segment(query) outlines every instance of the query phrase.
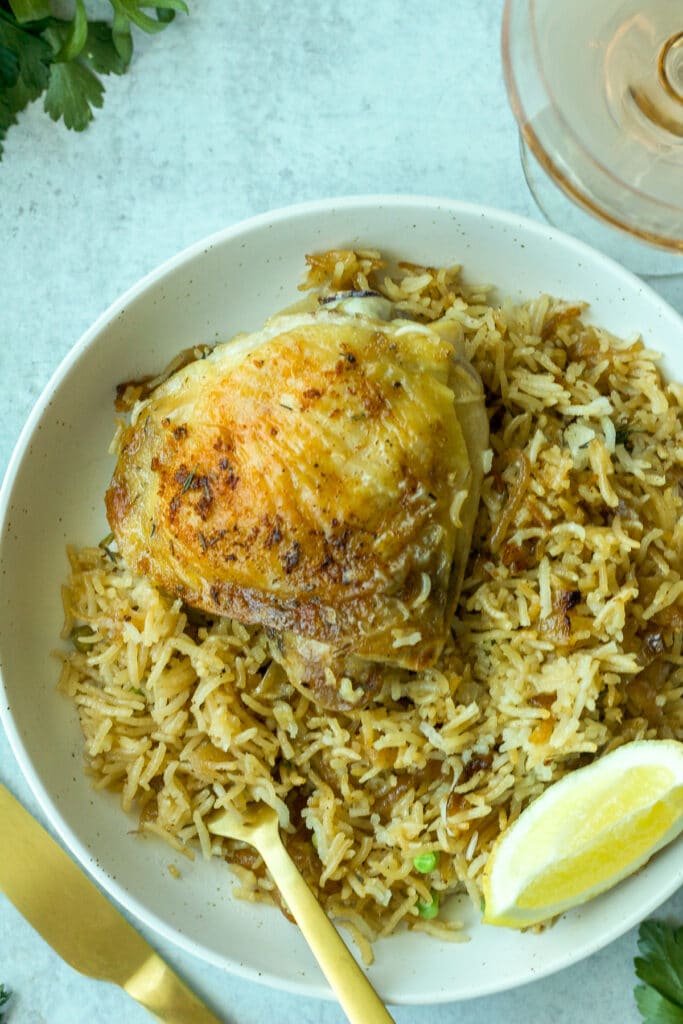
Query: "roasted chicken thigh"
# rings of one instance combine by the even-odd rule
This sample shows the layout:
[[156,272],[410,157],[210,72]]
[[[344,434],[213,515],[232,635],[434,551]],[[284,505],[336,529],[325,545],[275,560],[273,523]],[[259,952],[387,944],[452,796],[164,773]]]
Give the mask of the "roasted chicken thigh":
[[137,406],[119,439],[117,466],[105,499],[109,521],[127,564],[191,606],[269,629],[275,655],[297,684],[305,686],[323,672],[330,686],[350,664],[349,674],[364,686],[379,661],[412,670],[435,663],[447,637],[471,542],[488,433],[482,386],[474,371],[434,329],[403,319],[393,319],[389,302],[358,303],[275,317],[256,333],[239,336],[174,373]]

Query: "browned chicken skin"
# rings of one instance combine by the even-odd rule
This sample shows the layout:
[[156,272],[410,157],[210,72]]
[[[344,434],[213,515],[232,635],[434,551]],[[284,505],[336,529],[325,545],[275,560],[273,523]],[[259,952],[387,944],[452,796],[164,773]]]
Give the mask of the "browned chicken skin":
[[[260,333],[240,336],[173,374],[133,411],[132,421],[120,438],[117,468],[106,496],[107,515],[127,564],[192,606],[267,627],[276,636],[272,651],[298,686],[338,678],[340,658],[355,657],[356,675],[372,690],[374,674],[362,659],[415,669],[434,663],[445,642],[469,550],[488,435],[481,383],[448,343],[424,325],[328,310],[273,318]],[[330,646],[326,674],[324,660],[311,655],[316,643]]]

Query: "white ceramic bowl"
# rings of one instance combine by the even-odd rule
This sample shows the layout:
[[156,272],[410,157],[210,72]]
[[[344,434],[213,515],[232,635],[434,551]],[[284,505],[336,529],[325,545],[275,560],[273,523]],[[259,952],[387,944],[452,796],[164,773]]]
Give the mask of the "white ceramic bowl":
[[[594,320],[625,336],[641,331],[651,346],[664,352],[666,371],[683,380],[683,320],[650,289],[614,263],[551,229],[495,210],[432,199],[394,196],[322,201],[264,215],[225,230],[176,256],[127,292],[80,339],[47,386],[18,441],[0,497],[0,661],[4,689],[0,710],[13,750],[46,815],[73,853],[108,892],[142,921],[196,955],[249,978],[310,995],[330,994],[300,933],[276,910],[231,899],[231,873],[219,863],[182,863],[182,881],[171,878],[166,865],[179,859],[162,842],[134,837],[114,795],[93,792],[81,769],[82,744],[74,708],[55,690],[59,666],[51,656],[61,628],[60,586],[66,574],[65,544],[97,542],[107,531],[102,498],[113,467],[107,449],[112,433],[112,391],[117,382],[161,369],[177,351],[194,343],[226,339],[239,330],[259,328],[265,317],[295,299],[307,252],[342,246],[372,246],[407,259],[439,265],[463,262],[468,279],[496,283],[500,292],[526,298],[543,291],[590,302]],[[681,842],[663,851],[646,869],[597,901],[567,915],[543,935],[523,934],[481,926],[470,909],[471,942],[454,946],[408,932],[378,942],[370,978],[385,999],[397,1003],[436,1003],[503,990],[564,967],[596,951],[651,912],[683,883]]]

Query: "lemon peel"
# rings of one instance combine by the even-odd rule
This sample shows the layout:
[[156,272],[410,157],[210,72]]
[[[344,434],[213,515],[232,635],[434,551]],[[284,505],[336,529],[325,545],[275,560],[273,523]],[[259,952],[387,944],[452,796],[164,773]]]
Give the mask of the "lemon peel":
[[602,893],[644,865],[659,850],[683,832],[683,743],[671,740],[644,740],[627,743],[587,766],[569,773],[532,802],[495,843],[483,873],[484,923],[517,929],[541,923]]

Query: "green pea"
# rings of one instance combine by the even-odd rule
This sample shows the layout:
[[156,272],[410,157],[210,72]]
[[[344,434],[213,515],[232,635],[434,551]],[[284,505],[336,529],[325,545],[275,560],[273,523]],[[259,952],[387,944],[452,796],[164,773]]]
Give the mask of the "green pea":
[[439,853],[438,852],[427,852],[416,855],[413,859],[414,868],[419,872],[425,874],[431,873],[436,867],[439,861]]
[[420,898],[417,901],[417,907],[419,916],[426,920],[435,918],[439,912],[439,899],[438,894],[432,892],[430,901],[426,901]]

